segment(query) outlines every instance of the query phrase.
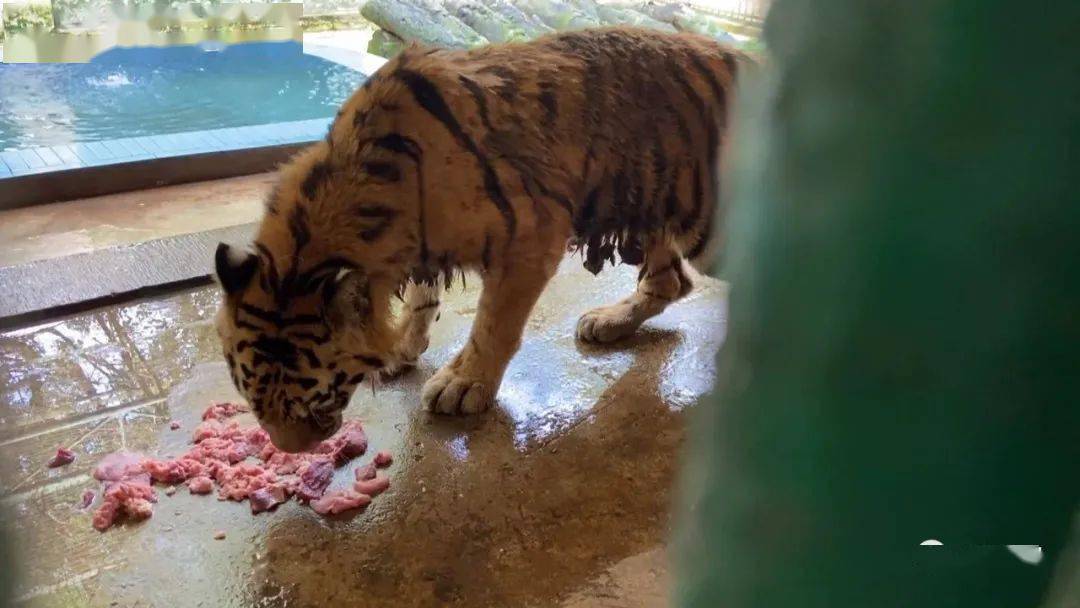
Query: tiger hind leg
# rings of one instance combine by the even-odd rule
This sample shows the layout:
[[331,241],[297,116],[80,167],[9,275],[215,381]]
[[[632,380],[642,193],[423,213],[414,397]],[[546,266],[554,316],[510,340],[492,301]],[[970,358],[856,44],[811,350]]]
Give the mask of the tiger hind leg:
[[682,256],[667,243],[658,243],[646,251],[645,261],[641,267],[637,287],[634,293],[616,304],[597,308],[586,313],[579,319],[576,332],[579,340],[592,343],[610,343],[633,334],[646,320],[661,313],[667,306],[689,293],[693,285],[683,269]]
[[391,353],[390,361],[380,373],[382,379],[393,379],[415,367],[418,357],[428,348],[430,326],[438,318],[441,290],[437,285],[421,284],[409,282],[404,290],[401,316],[399,320],[399,340]]

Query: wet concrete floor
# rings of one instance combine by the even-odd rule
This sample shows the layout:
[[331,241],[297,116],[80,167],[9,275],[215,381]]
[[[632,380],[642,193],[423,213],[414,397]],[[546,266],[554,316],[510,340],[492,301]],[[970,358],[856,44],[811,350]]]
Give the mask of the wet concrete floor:
[[[372,393],[366,386],[357,392],[345,416],[363,419],[373,448],[393,451],[392,488],[364,511],[326,520],[292,501],[275,512],[252,516],[247,505],[161,491],[153,519],[99,533],[91,528],[89,515],[74,509],[84,488],[97,486],[88,475],[99,458],[118,448],[172,456],[181,450],[201,411],[210,401],[234,398],[211,322],[217,299],[212,287],[96,311],[0,335],[0,504],[20,558],[16,596],[27,606],[167,606],[171,607],[328,606],[666,606],[667,567],[664,550],[689,407],[712,386],[715,355],[725,331],[725,289],[721,283],[699,278],[697,290],[625,343],[608,349],[582,346],[572,338],[576,318],[589,307],[610,302],[633,289],[635,270],[622,266],[594,278],[569,258],[537,306],[521,350],[510,366],[498,397],[499,407],[484,418],[437,418],[419,410],[417,394],[424,380],[464,342],[475,311],[478,280],[451,289],[420,368]],[[59,445],[72,446],[79,459],[69,467],[48,470],[44,464]],[[173,418],[184,424],[178,432],[167,429]],[[213,540],[216,529],[228,532],[226,540]]]

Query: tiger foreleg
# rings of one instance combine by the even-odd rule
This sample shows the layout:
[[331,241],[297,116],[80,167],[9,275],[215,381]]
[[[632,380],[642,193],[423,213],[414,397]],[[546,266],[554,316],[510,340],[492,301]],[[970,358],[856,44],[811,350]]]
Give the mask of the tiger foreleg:
[[415,367],[419,356],[428,348],[430,328],[433,322],[438,318],[441,290],[436,284],[420,284],[408,282],[403,295],[403,305],[399,322],[399,340],[392,352],[386,367],[381,372],[382,379],[392,379]]
[[609,343],[631,335],[648,319],[661,313],[667,306],[686,295],[692,288],[692,283],[683,270],[681,255],[667,245],[656,245],[648,250],[635,293],[615,304],[594,309],[584,314],[577,324],[577,336],[581,341],[597,343]]
[[468,343],[453,360],[441,369],[424,385],[421,396],[422,405],[429,411],[448,414],[471,414],[486,411],[493,403],[507,365],[519,347],[526,322],[535,303],[555,271],[564,252],[564,242],[557,242],[540,252],[532,251],[518,255],[507,253],[501,266],[489,269],[485,275],[477,312]]

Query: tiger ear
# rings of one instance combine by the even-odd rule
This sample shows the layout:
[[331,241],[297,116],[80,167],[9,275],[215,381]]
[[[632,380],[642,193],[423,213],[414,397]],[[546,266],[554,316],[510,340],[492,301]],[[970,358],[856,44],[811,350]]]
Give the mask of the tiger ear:
[[255,254],[232,247],[224,243],[219,243],[215,255],[215,273],[218,281],[227,295],[232,295],[247,287],[253,277],[258,265],[258,259]]
[[351,269],[342,269],[337,274],[325,287],[323,295],[329,320],[332,326],[336,328],[343,328],[361,326],[367,322],[372,310],[370,295],[370,286],[367,278],[362,271]]

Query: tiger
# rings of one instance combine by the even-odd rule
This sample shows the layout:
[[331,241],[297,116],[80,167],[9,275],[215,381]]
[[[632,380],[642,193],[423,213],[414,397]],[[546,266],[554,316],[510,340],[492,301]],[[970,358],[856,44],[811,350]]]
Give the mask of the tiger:
[[307,147],[281,167],[250,248],[218,244],[214,264],[222,301],[215,321],[230,376],[274,444],[285,451],[302,451],[334,433],[358,384],[411,368],[428,346],[430,325],[438,318],[441,293],[457,273],[477,272],[483,285],[467,344],[423,384],[419,401],[427,411],[444,414],[480,414],[493,406],[508,363],[518,350],[529,313],[568,250],[581,254],[585,268],[594,274],[619,262],[640,267],[635,291],[618,302],[584,313],[576,327],[576,338],[588,343],[610,343],[626,337],[693,289],[685,263],[700,269],[723,240],[720,180],[722,150],[726,149],[736,76],[749,57],[710,38],[627,27],[614,27],[551,34],[534,40],[459,51],[412,45],[384,64],[341,106],[324,139]]

